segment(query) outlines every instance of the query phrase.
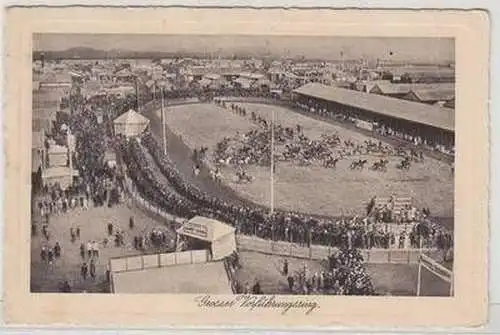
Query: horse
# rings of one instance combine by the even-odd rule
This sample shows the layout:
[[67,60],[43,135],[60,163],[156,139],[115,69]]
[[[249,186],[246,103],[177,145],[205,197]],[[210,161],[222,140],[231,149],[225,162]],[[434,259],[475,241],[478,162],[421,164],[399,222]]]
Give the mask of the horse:
[[236,173],[237,179],[238,177],[237,181],[238,183],[247,182],[251,182],[253,181],[253,177],[248,175],[245,170],[241,170]]
[[327,168],[336,168],[336,165],[339,160],[339,158],[335,158],[331,157],[329,159],[324,162],[324,167]]
[[397,168],[403,170],[409,170],[410,166],[411,166],[411,162],[409,158],[407,157],[402,160],[398,166],[397,164]]
[[367,159],[363,160],[359,159],[361,160],[354,161],[351,163],[350,168],[351,170],[358,169],[358,168],[362,170],[367,162]]
[[377,170],[386,171],[387,169],[388,160],[383,159],[379,159],[381,160],[374,162],[372,166],[372,170]]
[[220,182],[222,178],[222,175],[219,169],[217,168],[210,170],[209,174],[212,180],[217,181],[215,182]]

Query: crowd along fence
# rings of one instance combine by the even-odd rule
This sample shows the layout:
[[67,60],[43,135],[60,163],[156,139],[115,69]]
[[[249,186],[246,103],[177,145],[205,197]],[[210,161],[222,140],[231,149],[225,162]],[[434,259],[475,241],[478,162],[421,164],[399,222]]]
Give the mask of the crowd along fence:
[[[317,260],[324,260],[337,253],[339,249],[335,247],[316,245],[306,246],[288,242],[266,240],[252,236],[238,235],[237,240],[238,250],[251,251],[280,256]],[[363,257],[365,263],[382,264],[418,264],[419,260],[419,255],[422,253],[438,261],[443,259],[443,251],[435,249],[423,248],[425,249],[380,249],[361,249],[360,251]]]
[[[314,244],[310,246],[307,246],[296,243],[281,241],[275,241],[239,234],[237,236],[237,245],[239,250],[252,251],[268,254],[290,257],[318,260],[323,260],[338,252],[338,248]],[[384,249],[374,248],[372,249],[362,249],[361,252],[366,263],[384,264],[417,264],[419,260],[419,255],[423,253],[432,258],[440,262],[444,257],[444,251],[432,248],[414,249]],[[162,219],[180,226],[187,220],[170,214],[153,205],[141,197],[132,181],[127,176],[125,179],[125,185],[128,192],[137,205]]]

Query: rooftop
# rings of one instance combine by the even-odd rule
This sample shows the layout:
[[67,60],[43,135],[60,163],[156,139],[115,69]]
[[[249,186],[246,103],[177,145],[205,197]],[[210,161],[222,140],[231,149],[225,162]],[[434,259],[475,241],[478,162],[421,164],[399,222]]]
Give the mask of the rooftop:
[[431,126],[450,131],[454,131],[455,115],[454,110],[449,108],[444,108],[416,102],[379,95],[367,93],[315,83],[309,83],[293,91],[296,93],[357,108],[379,114],[391,117]]
[[128,271],[113,273],[113,279],[114,293],[141,293],[146,294],[151,293],[155,294],[164,293],[204,294],[232,294],[231,286],[223,264],[222,262],[207,262],[209,263],[197,264],[178,265],[135,271]]
[[177,230],[177,233],[210,242],[218,240],[221,237],[234,232],[236,230],[234,228],[220,221],[200,216],[196,216],[190,220]]

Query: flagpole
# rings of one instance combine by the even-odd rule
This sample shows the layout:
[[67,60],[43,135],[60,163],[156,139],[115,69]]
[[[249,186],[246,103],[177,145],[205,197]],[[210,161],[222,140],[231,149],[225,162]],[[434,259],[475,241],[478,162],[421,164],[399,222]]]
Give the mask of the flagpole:
[[72,153],[70,139],[71,133],[70,129],[68,126],[67,135],[67,143],[69,159],[69,186],[73,185],[72,184],[73,174]]
[[139,114],[140,112],[140,107],[141,109],[140,105],[139,92],[138,77],[136,76],[135,76],[135,81],[136,95],[137,111]]
[[272,112],[271,131],[271,163],[271,167],[270,190],[270,217],[272,228],[272,241],[274,241],[274,220],[273,216],[274,212],[274,171],[275,167],[274,156],[274,138],[275,116],[275,111],[274,108]]
[[275,166],[274,157],[274,135],[275,117],[275,113],[274,108],[272,112],[271,133],[271,166],[270,191],[271,203],[270,210],[271,216],[274,212],[274,170]]
[[167,156],[167,148],[166,129],[166,123],[164,111],[164,103],[163,88],[160,89],[161,99],[161,113],[162,129],[163,145],[164,151],[164,155]]
[[42,146],[42,153],[41,168],[42,176],[45,169],[46,160],[46,156],[45,139],[45,130],[42,126],[41,132]]

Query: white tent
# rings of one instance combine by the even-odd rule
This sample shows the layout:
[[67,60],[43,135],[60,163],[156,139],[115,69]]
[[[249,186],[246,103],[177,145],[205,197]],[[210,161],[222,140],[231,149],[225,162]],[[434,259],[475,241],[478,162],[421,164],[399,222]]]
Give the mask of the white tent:
[[115,134],[121,134],[127,137],[133,137],[141,134],[148,126],[150,121],[145,117],[131,109],[127,112],[123,114],[118,117],[113,121],[114,125]]
[[236,244],[235,229],[232,227],[222,222],[212,219],[200,216],[196,216],[188,221],[177,230],[177,234],[194,238],[211,244],[212,260],[220,260],[230,255],[236,251]]

